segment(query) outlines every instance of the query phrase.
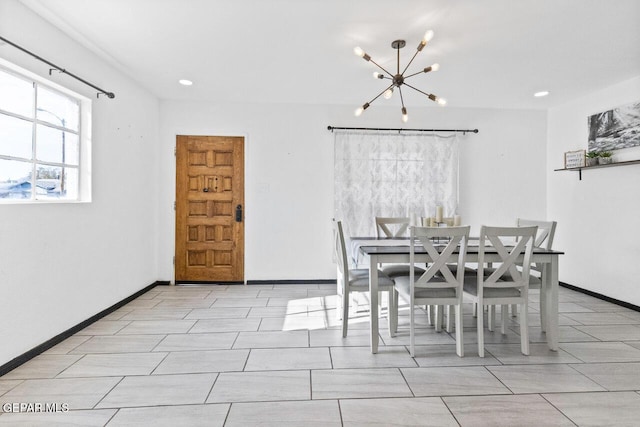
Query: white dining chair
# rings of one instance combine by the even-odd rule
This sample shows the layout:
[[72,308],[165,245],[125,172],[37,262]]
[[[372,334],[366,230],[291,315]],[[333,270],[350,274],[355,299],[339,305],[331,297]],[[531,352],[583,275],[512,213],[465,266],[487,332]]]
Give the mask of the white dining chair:
[[[557,224],[557,221],[545,221],[516,218],[516,226],[521,227],[536,226],[538,227],[534,242],[534,248],[544,248],[551,251]],[[547,309],[545,288],[542,284],[542,275],[547,264],[539,264],[533,263],[531,266],[529,279],[529,289],[539,289],[539,307],[541,326],[542,332],[546,331],[546,315]],[[495,322],[495,307],[489,306],[489,317],[488,322],[491,331]],[[511,305],[511,313],[513,317],[517,317],[517,305]],[[492,271],[490,268],[486,268],[485,273]],[[500,314],[506,316],[507,312]],[[470,274],[475,274],[475,270],[474,272]]]
[[[350,301],[350,296],[352,292],[369,292],[369,269],[350,269],[347,254],[342,222],[334,220],[334,245],[337,268],[337,291],[341,305],[338,309],[342,316],[342,327],[343,337],[347,336]],[[389,332],[392,337],[396,331],[397,313],[397,293],[394,285],[394,281],[380,271],[378,273],[378,284],[380,293],[384,291],[388,293],[388,303],[387,314],[389,326]]]
[[[410,224],[410,217],[375,217],[376,232],[378,238],[384,237],[388,238],[407,237],[407,231]],[[409,275],[409,268],[408,264],[390,264],[382,267],[382,272],[392,279],[398,276]],[[424,273],[425,269],[418,266],[414,266],[414,270],[416,274]]]
[[[464,274],[464,268],[456,269],[460,272],[455,277],[451,270],[453,260],[453,266],[464,266],[466,257],[466,251],[470,226],[441,228],[429,227],[410,227],[410,268],[416,265],[415,256],[416,240],[421,243],[431,260],[426,270],[421,274],[415,274],[412,268],[409,276],[400,276],[395,279],[397,292],[408,300],[410,307],[410,355],[415,358],[415,305],[436,306],[436,324],[440,324],[442,320],[442,306],[455,307],[455,318],[456,352],[460,357],[464,357],[462,310]],[[455,250],[459,250],[457,256],[453,255]]]
[[[543,248],[548,250],[552,249],[557,223],[556,221],[545,221],[517,218],[516,224],[520,227],[533,226],[539,227],[534,241],[534,248]],[[546,293],[545,288],[542,284],[542,278],[546,264],[539,264],[533,263],[531,267],[529,284],[530,288],[539,288],[540,310],[541,325],[542,331],[546,331],[546,314],[547,310],[546,303]],[[517,316],[517,308],[512,305],[512,314]]]
[[[479,239],[478,268],[476,276],[466,275],[464,281],[464,291],[478,307],[501,305],[503,315],[501,333],[505,333],[507,316],[504,314],[510,304],[520,305],[520,319],[521,350],[524,355],[529,355],[528,312],[528,294],[531,259],[537,227],[495,227],[481,226]],[[483,310],[478,310],[477,319],[478,353],[480,357],[484,357],[484,319]],[[495,262],[500,264],[494,269],[486,269],[485,265],[487,252],[497,252],[498,258]],[[505,245],[503,240],[511,241]]]

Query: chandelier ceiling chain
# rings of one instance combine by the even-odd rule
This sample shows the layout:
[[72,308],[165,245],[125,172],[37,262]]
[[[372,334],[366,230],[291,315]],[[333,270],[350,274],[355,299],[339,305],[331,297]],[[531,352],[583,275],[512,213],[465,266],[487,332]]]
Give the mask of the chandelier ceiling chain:
[[377,99],[382,96],[386,99],[390,99],[397,87],[401,102],[402,121],[407,123],[408,119],[407,109],[404,104],[404,100],[402,92],[402,85],[406,86],[426,96],[431,100],[441,105],[446,105],[446,100],[435,95],[427,93],[407,83],[406,80],[419,74],[439,70],[439,64],[434,64],[422,70],[406,76],[404,75],[416,57],[433,37],[433,31],[429,30],[425,34],[418,46],[415,53],[405,67],[400,73],[400,49],[406,46],[405,40],[394,40],[391,45],[397,52],[397,69],[396,74],[393,74],[377,63],[366,53],[359,47],[354,48],[354,53],[358,56],[362,57],[365,61],[370,62],[384,72],[373,72],[374,79],[386,79],[391,81],[390,85],[368,102],[364,104],[355,111],[355,115],[359,116]]

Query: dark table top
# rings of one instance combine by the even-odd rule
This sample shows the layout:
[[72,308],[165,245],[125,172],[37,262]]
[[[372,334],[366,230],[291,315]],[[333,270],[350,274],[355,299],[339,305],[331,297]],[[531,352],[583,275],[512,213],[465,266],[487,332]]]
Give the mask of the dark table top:
[[[391,254],[404,254],[408,253],[410,245],[408,237],[390,238],[364,237],[352,237],[351,240],[356,241],[360,240],[368,242],[365,245],[359,246],[359,250],[366,254],[374,254],[378,255]],[[475,238],[470,238],[471,243],[467,247],[467,253],[476,254],[480,251],[477,242],[479,240],[476,236]],[[543,248],[534,248],[533,252],[536,254],[563,255],[565,252],[554,250],[550,250]],[[400,240],[407,240],[407,245],[389,245],[388,241],[397,241]],[[416,245],[414,251],[419,254],[425,254],[426,250],[420,245]],[[387,242],[387,245],[371,245],[368,241],[373,241],[378,240]],[[485,253],[495,253],[496,251],[490,246],[485,246]],[[434,246],[438,247],[439,246],[443,247],[445,244],[439,245],[435,242]]]

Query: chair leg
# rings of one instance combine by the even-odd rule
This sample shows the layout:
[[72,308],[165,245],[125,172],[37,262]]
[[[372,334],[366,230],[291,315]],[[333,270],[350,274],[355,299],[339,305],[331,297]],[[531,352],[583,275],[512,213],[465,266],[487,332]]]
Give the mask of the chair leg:
[[478,313],[478,307],[477,303],[473,303],[473,316],[474,318],[477,317]]
[[342,311],[343,318],[342,320],[343,338],[347,337],[348,322],[349,310],[349,302],[350,292],[346,292],[346,290],[343,290],[342,306],[343,304]]
[[541,326],[542,332],[546,333],[547,329],[547,311],[546,296],[545,294],[541,292],[540,295],[540,308]]
[[501,305],[501,332],[503,335],[506,334],[506,329],[507,319],[509,315],[509,306],[505,304]]
[[410,353],[411,357],[415,357],[415,332],[414,309],[413,298],[411,298],[410,301]]
[[425,307],[427,314],[428,325],[430,326],[434,324],[433,318],[434,314],[433,310],[433,306],[429,305],[425,306]]
[[394,337],[397,330],[398,310],[398,297],[396,289],[390,289],[388,295],[388,305],[387,312],[388,320],[389,336]]
[[453,332],[452,331],[452,326],[451,317],[452,319],[451,312],[451,305],[447,305],[446,308],[446,331],[449,333]]
[[493,332],[495,323],[495,306],[493,305],[488,305],[488,330],[492,332]]
[[398,329],[398,325],[399,307],[399,295],[398,291],[394,288],[394,317],[394,334],[397,333]]
[[483,323],[484,316],[482,312],[477,316],[477,333],[478,349],[478,353],[479,357],[484,357],[484,321]]
[[512,304],[511,307],[511,316],[513,317],[517,317],[518,310],[517,309],[517,304]]
[[464,357],[464,352],[463,329],[463,321],[462,304],[457,304],[459,305],[454,306],[455,314],[456,341],[456,352],[459,357]]
[[528,313],[527,300],[522,305],[520,312],[521,317],[520,322],[521,348],[523,355],[529,355],[530,351],[529,350],[529,344],[528,321]]
[[437,332],[441,332],[442,330],[442,320],[443,314],[442,310],[443,306],[439,305],[433,307],[435,307],[435,320],[434,318],[435,326],[435,331]]

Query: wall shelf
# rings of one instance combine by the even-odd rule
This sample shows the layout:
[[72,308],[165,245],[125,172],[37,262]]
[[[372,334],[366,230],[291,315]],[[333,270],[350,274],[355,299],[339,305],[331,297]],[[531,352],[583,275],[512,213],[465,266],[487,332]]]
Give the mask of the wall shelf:
[[633,160],[631,161],[627,161],[615,162],[608,164],[601,164],[592,166],[588,166],[572,168],[566,168],[556,169],[553,171],[575,171],[579,173],[579,179],[582,180],[582,171],[584,170],[591,169],[604,168],[622,166],[637,164],[640,164],[640,160]]

